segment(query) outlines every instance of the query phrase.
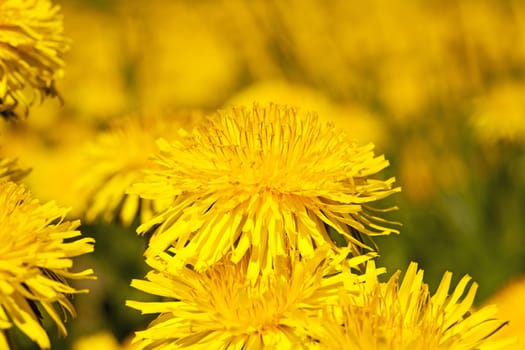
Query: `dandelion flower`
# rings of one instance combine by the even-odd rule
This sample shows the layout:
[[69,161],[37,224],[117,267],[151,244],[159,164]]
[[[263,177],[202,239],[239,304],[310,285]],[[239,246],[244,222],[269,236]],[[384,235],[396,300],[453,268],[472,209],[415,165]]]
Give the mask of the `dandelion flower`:
[[[16,117],[15,107],[20,104],[27,109],[37,97],[41,99],[48,96],[56,96],[55,81],[63,75],[63,55],[69,46],[62,34],[63,30],[62,19],[59,6],[53,4],[47,0],[5,0],[0,2],[0,114],[5,117]],[[26,87],[31,87],[32,94],[28,100],[25,93]]]
[[[136,94],[129,93],[136,84],[131,85],[129,66],[134,59],[126,46],[126,38],[130,37],[129,24],[136,23],[128,18],[128,22],[118,11],[108,11],[98,6],[93,6],[93,2],[77,1],[61,1],[64,18],[64,24],[68,36],[74,44],[74,48],[69,52],[66,58],[66,78],[61,81],[61,90],[67,93],[67,107],[74,110],[74,117],[88,123],[104,123],[130,109],[137,106]],[[122,6],[127,8],[133,6],[129,1]]]
[[67,279],[79,279],[92,278],[93,271],[89,269],[79,272],[70,272],[74,257],[93,251],[93,240],[89,238],[79,238],[80,232],[76,230],[80,223],[76,221],[65,221],[66,210],[51,202],[41,204],[32,198],[24,186],[5,181],[0,183],[0,239],[1,243],[0,248],[0,345],[7,343],[5,332],[14,325],[43,349],[50,349],[50,341],[41,322],[41,312],[46,312],[56,324],[60,333],[66,336],[67,332],[56,306],[61,307],[64,319],[68,313],[75,317],[75,311],[67,295],[88,292],[85,290],[77,290],[68,284]]
[[300,112],[295,108],[270,104],[265,107],[254,105],[252,109],[237,108],[221,111],[194,129],[192,134],[171,143],[159,141],[160,153],[156,158],[161,169],[152,171],[144,183],[135,185],[134,190],[145,198],[176,198],[168,209],[138,228],[139,234],[156,227],[145,255],[156,255],[172,245],[181,266],[191,264],[199,271],[206,269],[231,251],[231,262],[238,263],[246,254],[251,257],[247,274],[253,279],[261,273],[270,273],[277,258],[298,252],[304,256],[311,256],[315,248],[330,242],[333,249],[338,249],[340,245],[349,246],[354,254],[375,249],[361,240],[361,234],[369,236],[389,234],[398,231],[390,227],[385,219],[375,216],[369,204],[397,192],[400,188],[392,188],[394,177],[384,181],[370,177],[389,165],[388,160],[373,154],[373,145],[359,146],[347,138],[345,133],[328,124],[322,124],[314,113]]
[[463,296],[471,278],[467,276],[463,277],[450,296],[449,291],[452,275],[449,271],[445,273],[435,294],[431,296],[427,284],[423,283],[423,271],[418,269],[416,263],[411,263],[402,282],[399,281],[400,271],[396,273],[385,283],[379,283],[374,262],[370,261],[367,266],[364,282],[361,286],[361,293],[342,294],[340,306],[327,312],[321,320],[324,333],[318,337],[322,349],[388,349],[393,350],[416,349],[500,349],[512,342],[512,339],[496,340],[492,341],[489,337],[507,323],[494,318],[497,311],[494,305],[477,310],[471,309],[477,288],[477,283],[471,284],[465,296]]
[[149,117],[129,116],[113,122],[109,129],[97,135],[94,141],[87,143],[80,152],[78,156],[81,163],[82,175],[77,181],[76,186],[79,193],[87,194],[86,219],[91,221],[100,216],[108,222],[118,217],[123,224],[129,225],[140,212],[141,221],[148,219],[155,213],[166,206],[165,200],[140,200],[139,195],[126,193],[127,189],[134,183],[143,180],[143,170],[153,167],[149,158],[156,150],[155,140],[161,136],[168,137],[174,137],[178,128],[185,123],[190,125],[194,117],[181,115],[177,119],[173,116],[167,117]]
[[366,254],[346,261],[346,255],[333,256],[328,249],[319,248],[312,258],[290,263],[293,259],[283,259],[281,267],[253,284],[247,279],[248,257],[234,265],[229,259],[224,259],[205,272],[198,272],[189,267],[179,269],[172,264],[172,257],[163,252],[158,259],[151,258],[146,261],[155,269],[148,273],[145,280],[133,280],[131,285],[139,290],[167,298],[161,302],[146,302],[128,301],[127,305],[148,314],[153,313],[161,314],[144,331],[138,331],[132,343],[139,349],[173,349],[177,348],[198,349],[291,349],[304,348],[313,341],[305,331],[305,326],[318,316],[323,306],[337,302],[339,290],[346,284],[348,290],[359,282],[358,274],[350,274],[343,279],[338,271],[343,262],[350,269],[370,258]]

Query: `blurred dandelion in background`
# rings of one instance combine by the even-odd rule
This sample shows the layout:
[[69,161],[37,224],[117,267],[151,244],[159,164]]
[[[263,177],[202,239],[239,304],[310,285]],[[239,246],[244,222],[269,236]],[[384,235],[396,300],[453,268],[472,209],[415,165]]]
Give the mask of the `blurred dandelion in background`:
[[86,220],[93,221],[100,216],[107,221],[111,221],[117,218],[127,227],[136,219],[138,213],[141,222],[148,220],[155,214],[166,208],[170,202],[172,198],[156,200],[140,200],[137,194],[128,193],[129,187],[133,184],[142,181],[146,170],[152,170],[156,167],[151,159],[157,150],[156,144],[157,138],[176,139],[178,130],[183,126],[188,127],[195,120],[199,118],[196,114],[191,113],[187,115],[172,115],[161,118],[160,116],[130,116],[114,119],[108,129],[97,134],[95,140],[88,142],[83,146],[78,155],[81,163],[79,171],[80,175],[74,187],[77,192],[86,196],[85,213]]
[[131,349],[131,346],[124,344],[120,344],[114,336],[109,332],[100,332],[95,334],[80,337],[76,340],[72,346],[72,350],[91,350],[95,348],[102,350],[120,350]]
[[499,142],[522,143],[525,141],[525,107],[522,102],[522,99],[525,94],[525,83],[521,83],[503,82],[492,87],[484,98],[480,99],[476,107],[476,111],[471,118],[471,122],[476,136],[480,142],[491,146]]
[[124,19],[114,14],[89,6],[89,2],[74,2],[64,1],[62,6],[64,14],[64,25],[68,35],[71,39],[71,48],[65,57],[66,65],[66,73],[60,83],[63,91],[67,91],[67,102],[64,106],[67,119],[75,119],[83,121],[89,125],[98,125],[114,117],[128,113],[132,104],[131,87],[128,82],[126,70],[129,54],[129,50],[126,45],[127,32]]

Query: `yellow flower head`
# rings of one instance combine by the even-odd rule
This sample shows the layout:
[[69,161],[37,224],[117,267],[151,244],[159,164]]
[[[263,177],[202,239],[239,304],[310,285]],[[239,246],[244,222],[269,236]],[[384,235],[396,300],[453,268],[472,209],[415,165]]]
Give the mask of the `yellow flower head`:
[[155,141],[161,136],[166,137],[174,137],[178,128],[185,123],[191,123],[194,118],[189,116],[177,118],[173,116],[161,118],[160,117],[130,116],[113,122],[109,129],[101,133],[91,142],[85,145],[79,155],[83,175],[78,179],[76,186],[78,191],[87,195],[86,212],[86,220],[92,220],[99,216],[109,221],[117,216],[123,224],[129,225],[139,213],[142,221],[150,219],[153,214],[166,207],[166,200],[140,200],[139,195],[126,193],[129,186],[136,182],[142,181],[144,176],[143,170],[153,167],[150,157],[157,149]]
[[[0,0],[0,115],[7,117],[13,117],[17,115],[15,109],[19,103],[26,109],[33,103],[36,97],[42,99],[47,96],[56,96],[55,80],[63,75],[63,62],[62,55],[68,49],[68,44],[62,34],[63,30],[62,18],[59,12],[60,8],[47,0]],[[27,86],[31,87],[33,95],[27,100],[25,92]]]
[[452,274],[446,271],[435,294],[431,296],[427,284],[423,283],[423,271],[418,269],[416,263],[411,263],[402,282],[399,281],[400,271],[396,272],[387,283],[379,283],[374,262],[370,261],[367,266],[364,282],[361,286],[361,293],[342,294],[340,306],[327,312],[321,320],[324,331],[318,338],[322,349],[365,349],[369,350],[380,349],[398,350],[411,349],[417,350],[450,349],[500,349],[509,344],[510,339],[491,341],[490,336],[507,323],[494,318],[497,310],[493,305],[478,310],[471,309],[478,285],[474,282],[468,289],[466,296],[462,297],[471,278],[464,275],[450,296],[449,291]]
[[173,265],[173,258],[164,252],[157,259],[151,258],[146,261],[155,269],[147,274],[146,280],[133,280],[131,285],[142,291],[167,298],[164,302],[146,302],[128,301],[127,305],[146,313],[161,313],[146,330],[137,332],[133,342],[137,349],[173,349],[177,348],[198,349],[292,349],[306,348],[312,341],[305,328],[319,316],[323,306],[337,303],[339,291],[346,285],[348,290],[358,285],[359,277],[351,273],[343,275],[339,272],[343,263],[346,268],[355,267],[367,260],[370,256],[364,255],[345,261],[347,255],[333,256],[328,249],[319,248],[311,259],[295,260],[281,260],[282,264],[273,274],[262,277],[254,284],[247,278],[248,260],[247,256],[238,264],[234,264],[228,259],[224,259],[205,272],[198,272],[189,267],[181,269]]
[[73,264],[72,258],[93,251],[93,238],[77,238],[81,233],[75,229],[81,224],[77,221],[64,221],[67,210],[59,207],[53,202],[42,204],[31,198],[25,187],[11,182],[2,181],[0,185],[0,223],[0,282],[0,349],[8,348],[4,332],[14,325],[44,349],[50,349],[50,341],[40,321],[41,311],[45,311],[56,324],[60,334],[67,334],[60,314],[55,310],[55,305],[59,306],[63,312],[75,316],[75,311],[67,295],[88,291],[75,289],[68,284],[67,279],[79,279],[92,278],[93,271],[89,269],[81,272],[73,272],[69,271]]
[[369,177],[389,165],[383,156],[374,157],[373,145],[359,146],[331,125],[319,122],[315,114],[300,112],[295,108],[270,104],[266,107],[238,108],[222,111],[197,127],[191,135],[171,143],[159,141],[160,153],[156,161],[162,168],[151,172],[144,183],[135,185],[135,191],[145,198],[176,198],[168,209],[137,229],[140,234],[157,225],[156,232],[152,237],[145,255],[156,255],[172,245],[180,265],[191,264],[198,271],[203,271],[230,252],[232,262],[237,263],[246,255],[251,256],[247,274],[254,280],[261,273],[271,273],[276,260],[299,252],[303,256],[311,256],[315,248],[329,242],[334,250],[339,248],[334,239],[339,239],[339,245],[348,245],[354,254],[361,254],[361,249],[374,250],[361,240],[361,234],[370,236],[387,234],[399,231],[385,226],[385,220],[370,214],[369,204],[397,192],[399,188],[392,188],[394,177],[384,181]]

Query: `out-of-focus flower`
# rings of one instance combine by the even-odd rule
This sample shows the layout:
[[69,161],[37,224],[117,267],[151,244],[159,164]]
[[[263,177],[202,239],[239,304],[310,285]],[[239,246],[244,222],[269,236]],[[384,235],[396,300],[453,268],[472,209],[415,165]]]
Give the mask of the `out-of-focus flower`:
[[237,54],[229,39],[224,37],[220,26],[214,27],[209,18],[209,8],[218,8],[217,4],[208,5],[202,2],[164,1],[154,0],[146,2],[139,2],[131,9],[135,11],[133,19],[134,29],[139,32],[134,37],[136,48],[136,81],[139,102],[151,109],[153,105],[160,110],[167,108],[215,108],[223,102],[233,89],[241,74],[241,67],[237,59]]
[[387,209],[370,208],[370,204],[401,190],[392,186],[395,179],[380,180],[371,177],[389,165],[383,156],[374,156],[372,144],[361,146],[349,141],[345,133],[329,124],[320,123],[315,113],[298,112],[296,108],[271,104],[267,106],[239,107],[220,111],[195,128],[192,134],[171,143],[165,141],[159,142],[160,152],[156,161],[160,167],[149,174],[143,183],[135,185],[134,190],[146,199],[175,198],[169,208],[138,228],[138,232],[142,233],[156,227],[145,255],[155,255],[172,246],[180,265],[191,264],[199,271],[204,270],[230,252],[232,261],[237,262],[247,255],[251,256],[248,272],[250,278],[255,278],[261,273],[270,273],[278,258],[299,252],[303,256],[310,256],[316,247],[329,242],[333,249],[339,249],[338,244],[350,247],[354,255],[373,248],[363,241],[362,234],[369,237],[399,232],[388,221],[373,214]]
[[[63,55],[68,48],[68,42],[63,36],[63,25],[59,7],[46,0],[23,1],[19,0],[5,0],[0,2],[0,115],[7,117],[17,117],[16,107],[20,104],[27,112],[29,107],[37,99],[42,99],[48,96],[56,96],[55,81],[63,76]],[[27,96],[27,91],[31,91],[31,95]]]
[[59,207],[53,202],[41,204],[30,196],[24,185],[0,181],[0,240],[2,244],[0,248],[0,327],[4,332],[0,332],[0,344],[6,343],[5,332],[14,325],[43,349],[50,349],[50,341],[41,323],[41,312],[46,312],[55,323],[60,333],[66,336],[67,332],[56,306],[60,307],[65,317],[68,313],[75,317],[75,310],[69,299],[69,295],[88,292],[85,290],[78,290],[68,284],[68,279],[80,279],[93,278],[93,271],[89,269],[79,272],[70,272],[74,257],[92,252],[94,240],[90,238],[78,238],[81,234],[77,229],[81,222],[64,220],[67,210]]
[[146,261],[154,270],[147,274],[146,280],[133,280],[131,285],[142,291],[167,298],[164,302],[146,302],[128,301],[127,305],[148,314],[153,313],[161,314],[145,330],[137,332],[133,343],[139,349],[173,349],[182,347],[190,349],[298,349],[314,343],[305,328],[318,317],[323,307],[337,302],[340,290],[345,288],[350,292],[355,289],[359,281],[358,275],[351,273],[340,274],[343,264],[348,272],[371,257],[364,255],[346,261],[346,254],[336,256],[329,254],[330,249],[318,248],[312,258],[297,260],[293,257],[280,260],[278,268],[271,274],[260,279],[254,284],[247,278],[248,256],[244,257],[238,264],[233,264],[230,259],[225,259],[201,274],[189,267],[181,269],[172,264],[174,258],[162,252],[160,259],[151,258]]
[[0,181],[5,181],[7,180],[16,182],[23,178],[30,172],[30,169],[23,169],[18,167],[17,163],[17,159],[8,158],[4,158],[0,157]]
[[103,331],[92,335],[83,336],[79,338],[73,343],[72,348],[74,350],[91,350],[95,349],[100,350],[122,350],[131,349],[128,343],[120,344],[112,334],[108,332]]
[[317,112],[321,121],[326,122],[332,122],[339,128],[343,129],[348,136],[363,142],[372,142],[377,145],[386,143],[387,134],[384,125],[375,114],[356,103],[347,103],[342,106],[337,104],[322,92],[301,84],[293,83],[282,80],[268,80],[256,83],[242,90],[229,99],[226,105],[248,105],[255,101],[262,105],[266,105],[270,103],[283,104],[298,106],[305,110],[309,110]]
[[515,337],[518,341],[513,345],[505,349],[514,350],[523,349],[525,342],[525,305],[523,301],[525,297],[525,277],[522,276],[505,286],[492,297],[488,300],[487,304],[496,304],[498,307],[498,317],[509,320],[509,324],[494,336],[497,339],[504,339],[507,337]]
[[519,33],[524,10],[520,2],[508,4],[496,1],[465,1],[455,6],[461,27],[461,34],[465,48],[468,74],[478,73],[476,79],[481,80],[483,72],[489,72],[498,74],[515,65],[523,65],[523,33]]
[[[407,123],[422,116],[426,105],[432,102],[431,97],[432,81],[429,80],[435,78],[424,71],[426,67],[422,67],[421,61],[410,62],[406,63],[406,57],[399,58],[400,62],[395,59],[391,59],[386,63],[381,66],[380,73],[381,82],[380,87],[381,101],[389,111],[392,116],[401,122]],[[421,79],[426,76],[425,84],[421,84]]]
[[127,189],[134,183],[143,181],[145,169],[154,168],[155,164],[149,159],[157,149],[155,141],[161,136],[169,139],[176,138],[178,129],[184,125],[189,127],[198,116],[194,116],[172,115],[168,117],[142,116],[131,116],[114,120],[109,129],[97,135],[94,141],[88,142],[78,155],[81,162],[81,175],[77,182],[76,191],[86,194],[87,200],[85,207],[87,220],[92,220],[99,216],[108,221],[118,217],[124,225],[128,225],[134,220],[139,212],[142,222],[149,219],[170,203],[172,199],[141,200],[138,195],[126,193]]
[[64,21],[67,32],[72,41],[72,48],[65,57],[66,67],[66,74],[62,82],[62,89],[66,103],[65,107],[70,111],[68,117],[73,117],[91,122],[100,122],[127,112],[132,105],[130,81],[134,73],[130,70],[128,53],[125,46],[125,21],[120,16],[112,15],[83,2],[74,2],[63,2]]
[[113,335],[108,332],[102,332],[95,334],[78,338],[74,343],[72,349],[75,350],[91,350],[95,349],[102,350],[116,350],[120,349],[119,343]]
[[86,201],[86,194],[75,191],[74,184],[80,175],[80,168],[78,155],[80,146],[93,137],[94,132],[90,125],[75,119],[64,119],[43,134],[25,121],[18,123],[9,123],[1,139],[1,152],[7,158],[18,159],[21,169],[32,168],[31,172],[20,181],[28,186],[35,197],[43,201],[53,200],[63,206],[71,208],[67,216],[77,218],[82,214]]
[[494,318],[497,310],[494,306],[488,306],[478,310],[473,309],[472,305],[478,285],[474,282],[468,289],[466,296],[462,297],[471,278],[464,275],[450,296],[449,291],[452,275],[449,271],[445,273],[435,294],[431,296],[427,284],[423,283],[423,271],[419,270],[416,263],[410,264],[401,283],[399,270],[385,283],[378,282],[374,261],[370,261],[367,265],[364,281],[361,285],[361,293],[341,294],[341,301],[337,308],[327,310],[321,321],[323,333],[318,336],[320,348],[331,349],[388,349],[393,350],[416,349],[501,349],[514,341],[513,339],[493,340],[489,337],[507,323]]
[[471,118],[471,123],[477,136],[481,142],[490,145],[502,141],[521,143],[525,143],[525,106],[523,103],[523,96],[525,96],[525,84],[521,83],[503,83],[494,87],[489,93],[481,98],[477,104],[477,108]]
[[[248,71],[257,79],[287,77],[327,91],[338,100],[362,99],[373,99],[378,90],[393,112],[409,113],[417,118],[416,110],[425,105],[428,99],[441,98],[440,94],[446,94],[456,87],[456,80],[465,80],[463,76],[457,78],[458,73],[464,73],[465,59],[461,50],[450,50],[462,40],[462,30],[450,30],[457,27],[458,7],[447,3],[431,4],[414,1],[387,3],[380,1],[369,1],[357,4],[344,1],[333,1],[328,4],[319,0],[293,0],[275,3],[266,1],[229,0],[221,1],[220,10],[210,16],[238,49],[240,55],[246,63]],[[402,85],[400,90],[396,90],[396,85],[399,81]],[[378,82],[387,84],[387,86],[378,86]],[[398,21],[399,17],[404,19],[403,24]],[[385,12],[394,16],[384,16]]]
[[[411,139],[407,138],[400,152],[399,167],[400,165],[399,179],[400,183],[407,198],[414,203],[421,203],[430,201],[438,194],[444,191],[461,188],[467,181],[468,170],[464,160],[458,154],[454,153],[454,147],[442,140],[434,139],[429,142],[433,136],[429,133],[425,135],[425,139],[418,137]],[[448,165],[444,168],[442,164]]]

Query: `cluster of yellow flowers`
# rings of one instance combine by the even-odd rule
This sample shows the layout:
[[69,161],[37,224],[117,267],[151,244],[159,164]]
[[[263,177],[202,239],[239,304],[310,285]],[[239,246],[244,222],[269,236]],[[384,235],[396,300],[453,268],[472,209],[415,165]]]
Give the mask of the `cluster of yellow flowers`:
[[[68,193],[76,204],[75,213],[89,222],[115,219],[128,228],[137,223],[136,233],[148,237],[144,257],[149,270],[144,279],[133,279],[131,286],[144,293],[163,298],[159,301],[126,301],[128,307],[157,316],[145,329],[136,331],[128,347],[135,349],[392,349],[502,349],[514,342],[512,338],[495,339],[491,337],[507,323],[497,318],[495,306],[473,307],[477,286],[467,275],[452,289],[452,274],[446,271],[436,292],[431,293],[416,262],[409,265],[401,280],[401,270],[382,282],[386,268],[376,267],[379,248],[373,237],[399,234],[399,224],[387,216],[398,207],[382,203],[401,190],[392,176],[384,179],[378,174],[389,166],[389,161],[374,152],[374,144],[360,144],[343,129],[303,106],[295,107],[296,100],[246,104],[206,113],[158,112],[130,115],[107,122],[91,141],[70,151],[68,162],[75,173],[74,190]],[[74,258],[94,251],[94,239],[80,235],[80,220],[68,220],[68,210],[52,202],[40,203],[21,182],[30,170],[18,166],[17,159],[0,156],[0,349],[16,349],[11,330],[17,328],[41,349],[52,348],[44,320],[49,318],[63,335],[67,334],[63,318],[77,315],[70,296],[88,291],[69,284],[70,280],[95,278],[93,269],[72,272]],[[10,122],[21,120],[20,106],[26,115],[36,98],[56,96],[55,81],[63,75],[63,57],[70,44],[63,36],[60,8],[46,0],[0,0],[0,114]],[[283,27],[294,24],[290,15],[297,4],[293,1],[266,7],[262,1],[223,3],[227,13],[231,6],[244,7],[249,14],[281,15]],[[321,68],[329,71],[333,59],[345,59],[356,43],[346,42],[341,55],[328,52],[326,62],[299,61],[311,80],[317,80],[314,66],[322,62]],[[387,106],[396,114],[413,115],[423,106],[388,95],[384,101],[403,102]],[[342,73],[339,80],[326,88],[341,98],[354,79]],[[305,42],[309,32],[327,27],[324,22],[314,26],[299,20],[303,36],[293,37],[293,43]],[[298,51],[326,44],[313,42],[281,51],[289,56],[308,57]],[[254,76],[275,69],[269,57],[267,63],[252,67]],[[128,348],[110,337],[101,336],[107,349]],[[256,45],[261,36],[248,24],[246,33]],[[318,1],[306,1],[303,5],[321,11]],[[88,338],[76,344],[77,349],[91,348]],[[195,17],[180,15],[184,23],[194,23]],[[495,93],[494,106],[508,95]],[[486,114],[481,114],[475,123],[486,123]],[[508,132],[510,139],[519,138],[519,132]],[[249,93],[231,101],[250,99]],[[369,48],[370,60],[378,48]],[[224,61],[230,64],[233,58],[225,54]],[[218,61],[216,69],[218,76],[223,70]],[[390,80],[392,72],[385,72],[383,78]],[[152,85],[152,76],[142,82]],[[276,41],[284,47],[285,37]],[[196,89],[210,93],[215,89]]]
[[158,154],[155,158],[158,168],[150,170],[143,181],[132,186],[130,191],[150,200],[172,199],[168,206],[138,227],[138,233],[153,232],[144,256],[153,270],[142,280],[133,280],[132,286],[148,293],[168,298],[162,302],[142,302],[128,301],[128,305],[145,313],[160,314],[146,330],[137,332],[133,343],[140,349],[210,348],[219,349],[271,348],[368,349],[448,349],[503,348],[509,340],[492,341],[489,337],[505,323],[492,318],[496,311],[493,307],[471,310],[477,284],[472,285],[466,295],[462,296],[470,278],[463,278],[453,293],[449,295],[451,276],[448,272],[432,297],[415,264],[410,266],[401,284],[398,272],[387,283],[379,282],[373,258],[378,254],[371,237],[397,232],[389,221],[377,214],[393,208],[377,209],[372,204],[398,191],[393,179],[381,180],[374,178],[389,163],[381,156],[375,156],[371,146],[358,146],[330,124],[321,123],[315,115],[295,108],[271,104],[252,108],[234,107],[214,114],[170,143],[160,138]]

